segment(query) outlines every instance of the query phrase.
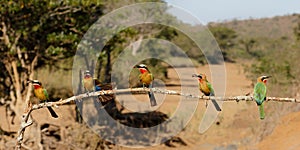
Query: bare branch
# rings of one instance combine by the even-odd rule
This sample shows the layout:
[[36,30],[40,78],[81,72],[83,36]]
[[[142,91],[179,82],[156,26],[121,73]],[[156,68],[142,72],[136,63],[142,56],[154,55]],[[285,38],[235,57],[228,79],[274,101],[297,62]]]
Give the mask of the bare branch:
[[17,63],[15,60],[11,62],[12,67],[13,71],[14,78],[15,84],[14,88],[15,86],[15,88],[17,99],[17,103],[22,103],[21,100],[22,102],[21,87],[20,78],[19,73],[17,69]]
[[12,46],[10,47],[9,47],[11,52],[15,52],[16,48],[17,50],[17,45],[21,36],[21,34],[19,33],[15,33],[17,34],[15,38],[15,40]]
[[81,36],[83,35],[83,32],[80,31],[75,28],[70,28],[70,31],[72,31],[77,34]]
[[[37,62],[38,58],[38,55],[36,55],[31,63],[32,64],[28,67],[30,68],[28,69],[30,73],[29,74],[29,79],[33,79],[34,75],[34,71],[33,71]],[[28,108],[30,104],[30,99],[32,88],[32,86],[28,86],[27,93],[25,99],[25,105],[26,103]]]
[[[81,10],[81,8],[76,8],[69,6],[65,7],[60,7],[56,8],[53,12],[55,13],[50,13],[49,17],[50,16],[51,17],[60,15],[64,15],[69,13],[73,13],[77,12]],[[64,11],[61,11],[62,10]]]
[[25,129],[29,126],[33,124],[33,122],[31,118],[30,119],[30,115],[31,111],[28,111],[30,112],[24,114],[22,117],[20,129],[19,128],[17,139],[17,143],[15,148],[16,150],[20,150],[22,145],[22,143],[24,136]]
[[23,68],[27,67],[26,66],[24,59],[23,59],[21,51],[19,46],[16,47],[16,48],[18,56],[19,59]]
[[[161,90],[157,88],[152,88],[153,92],[158,93],[166,94],[171,95],[177,95],[186,97],[191,98],[197,98],[203,100],[209,100],[213,99],[219,101],[254,101],[254,98],[251,96],[243,96],[227,97],[223,97],[205,96],[196,96],[191,94],[187,94],[176,91],[168,90]],[[300,100],[298,100],[295,98],[286,98],[272,97],[268,97],[267,96],[266,101],[270,101],[287,102],[291,102],[300,103]]]
[[6,22],[1,22],[2,26],[2,30],[1,28],[3,35],[3,37],[5,45],[7,45],[8,48],[10,48],[11,44],[9,38],[7,34],[7,27],[5,23]]
[[[178,91],[168,90],[163,90],[156,88],[131,88],[129,89],[124,89],[104,90],[95,92],[87,93],[82,94],[65,99],[62,100],[62,99],[56,102],[48,102],[44,103],[36,104],[32,106],[30,102],[29,103],[26,107],[24,114],[22,116],[22,120],[20,129],[18,133],[18,135],[16,149],[20,149],[22,142],[24,134],[25,128],[31,125],[32,123],[32,119],[30,119],[30,113],[34,110],[35,110],[50,106],[51,107],[61,105],[68,104],[71,102],[84,100],[84,98],[91,97],[96,97],[105,95],[120,94],[147,94],[150,90],[154,92],[154,93],[158,93],[170,95],[176,95],[186,97],[191,99],[192,100],[209,100],[213,99],[219,101],[254,101],[254,98],[251,96],[245,96],[225,97],[203,96],[188,94],[182,93]],[[267,101],[289,102],[291,102],[300,103],[300,101],[295,98],[285,98],[271,97],[267,97]]]

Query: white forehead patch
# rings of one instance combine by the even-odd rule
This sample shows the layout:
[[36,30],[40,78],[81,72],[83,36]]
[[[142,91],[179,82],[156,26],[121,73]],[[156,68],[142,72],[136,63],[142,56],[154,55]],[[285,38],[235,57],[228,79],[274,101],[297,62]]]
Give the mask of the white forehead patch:
[[146,67],[146,65],[145,64],[141,64],[138,66],[142,67]]

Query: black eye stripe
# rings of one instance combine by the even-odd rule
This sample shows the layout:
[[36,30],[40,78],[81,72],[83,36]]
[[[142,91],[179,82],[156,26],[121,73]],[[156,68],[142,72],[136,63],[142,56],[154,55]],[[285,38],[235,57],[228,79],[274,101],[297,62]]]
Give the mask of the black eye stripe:
[[262,81],[268,78],[264,76],[265,77],[262,77],[261,81],[262,79]]

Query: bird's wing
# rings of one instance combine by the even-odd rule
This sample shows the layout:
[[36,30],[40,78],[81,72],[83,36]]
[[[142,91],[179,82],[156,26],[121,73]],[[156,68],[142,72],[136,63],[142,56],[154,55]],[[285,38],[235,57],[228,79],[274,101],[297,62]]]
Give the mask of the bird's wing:
[[[212,105],[209,103],[207,108],[202,119],[199,127],[199,131],[201,134],[205,132],[214,122],[217,118],[218,114],[221,110],[221,109],[218,103],[215,99],[211,99],[211,103],[214,105]],[[210,95],[208,96],[215,96],[214,90],[212,86],[209,82],[207,82],[207,86],[210,91]]]
[[151,79],[152,82],[154,79],[154,77],[152,73],[150,73]]
[[139,77],[140,83],[142,80],[142,75],[144,74],[139,74],[138,79]]
[[35,90],[34,92],[33,92],[35,97],[37,97],[36,92]]
[[209,82],[207,82],[207,86],[208,86],[210,92],[210,96],[214,96],[215,94],[214,95],[214,90],[211,83]]
[[254,99],[258,102],[262,103],[264,100],[266,96],[266,91],[267,91],[266,87],[262,82],[261,84],[260,82],[256,84],[254,90]]
[[43,89],[43,91],[47,100],[49,100],[49,96],[46,89]]
[[96,85],[100,85],[101,83],[97,78],[93,78],[95,86]]
[[81,82],[82,84],[84,87],[84,80],[83,78]]
[[112,90],[113,88],[111,83],[105,83],[98,85],[100,86],[102,90]]
[[[150,73],[149,72],[147,79],[148,79],[147,83],[148,81],[147,85],[148,83],[148,88],[151,88],[153,87],[152,82],[154,78],[152,74]],[[150,87],[150,86],[151,86],[152,87]]]

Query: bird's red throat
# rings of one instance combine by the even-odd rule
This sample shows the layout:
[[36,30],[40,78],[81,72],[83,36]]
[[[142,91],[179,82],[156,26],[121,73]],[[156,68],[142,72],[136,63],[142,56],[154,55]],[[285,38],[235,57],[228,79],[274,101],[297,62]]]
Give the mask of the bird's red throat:
[[34,86],[34,90],[35,89],[41,88],[41,86],[37,84],[32,85]]
[[85,79],[91,78],[91,76],[89,75],[85,75],[84,78]]
[[203,80],[199,78],[199,80],[198,78],[199,82],[201,82],[202,84]]
[[140,72],[140,73],[144,74],[142,73],[148,72],[148,70],[144,68],[139,68]]

